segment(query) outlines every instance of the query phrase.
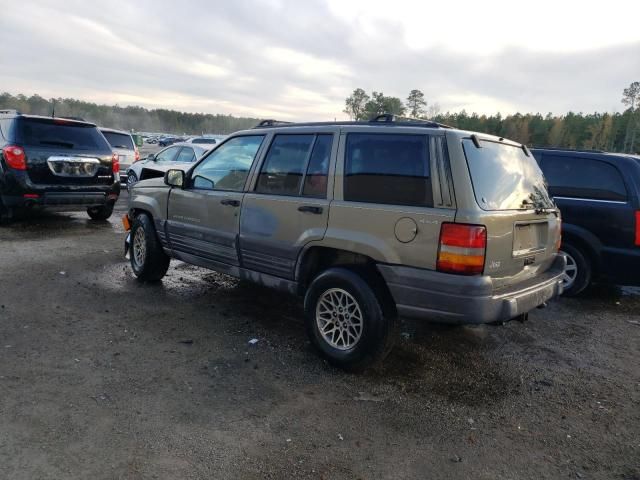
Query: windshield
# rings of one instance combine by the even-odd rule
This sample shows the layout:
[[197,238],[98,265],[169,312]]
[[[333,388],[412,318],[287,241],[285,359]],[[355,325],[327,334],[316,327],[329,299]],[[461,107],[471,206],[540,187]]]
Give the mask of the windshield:
[[527,156],[521,147],[492,141],[480,140],[481,148],[477,148],[471,139],[463,139],[462,143],[467,160],[477,203],[485,211],[554,208],[554,204],[549,196],[544,177],[537,163],[532,155]]
[[113,149],[114,148],[131,150],[135,150],[134,144],[131,136],[127,134],[111,132],[106,131],[102,131],[103,134]]

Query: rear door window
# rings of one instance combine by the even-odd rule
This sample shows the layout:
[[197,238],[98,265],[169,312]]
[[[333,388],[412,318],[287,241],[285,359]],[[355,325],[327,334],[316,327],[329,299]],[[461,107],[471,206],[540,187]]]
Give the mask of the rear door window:
[[102,133],[110,144],[112,148],[132,150],[136,150],[131,136],[128,134],[114,132],[102,131]]
[[549,185],[550,192],[553,196],[615,201],[626,201],[627,193],[623,179],[618,169],[614,166],[608,163],[590,158],[574,157],[544,154],[542,165],[544,173]]
[[371,134],[351,133],[347,135],[346,146],[344,189],[344,200],[350,201],[400,205],[433,206],[433,195],[429,167],[428,135],[396,134]]
[[74,150],[87,150],[110,151],[111,148],[103,136],[95,126],[56,119],[54,120],[22,117],[19,121],[17,132],[17,141],[27,146],[31,146],[45,148],[49,147],[54,148]]

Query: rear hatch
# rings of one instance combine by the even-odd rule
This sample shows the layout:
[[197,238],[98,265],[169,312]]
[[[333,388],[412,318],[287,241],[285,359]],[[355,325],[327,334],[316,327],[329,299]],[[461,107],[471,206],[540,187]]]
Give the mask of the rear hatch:
[[85,122],[55,118],[22,116],[18,118],[15,134],[15,142],[24,148],[27,161],[27,174],[32,184],[40,186],[86,186],[109,185],[113,183],[112,151],[110,146],[95,125]]
[[114,153],[118,155],[120,166],[120,170],[123,174],[135,161],[136,148],[131,135],[121,132],[116,132],[104,130],[100,131],[105,137],[110,145]]
[[[477,204],[481,213],[474,215],[474,222],[486,226],[487,236],[484,274],[493,277],[495,289],[505,287],[528,280],[546,271],[555,259],[559,244],[561,225],[560,214],[548,193],[544,177],[532,154],[521,145],[498,139],[485,139],[472,136],[472,138],[463,138],[462,142]],[[466,221],[457,217],[455,221]]]

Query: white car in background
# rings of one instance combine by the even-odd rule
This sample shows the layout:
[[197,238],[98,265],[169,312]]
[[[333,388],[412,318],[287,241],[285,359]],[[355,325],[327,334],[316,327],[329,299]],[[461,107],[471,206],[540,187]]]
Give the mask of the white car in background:
[[162,177],[167,170],[176,168],[188,170],[192,164],[204,156],[214,146],[207,144],[203,145],[181,142],[167,147],[154,154],[134,163],[126,171],[126,180],[127,188],[130,189],[133,185],[139,181],[150,178]]
[[186,140],[185,143],[195,144],[202,145],[214,145],[220,142],[217,138],[207,137],[200,136],[202,137],[192,137]]
[[120,182],[124,183],[126,180],[125,172],[129,167],[140,159],[140,155],[132,136],[128,132],[124,131],[107,128],[100,128],[99,130],[107,140],[111,147],[113,152],[118,155],[120,170]]

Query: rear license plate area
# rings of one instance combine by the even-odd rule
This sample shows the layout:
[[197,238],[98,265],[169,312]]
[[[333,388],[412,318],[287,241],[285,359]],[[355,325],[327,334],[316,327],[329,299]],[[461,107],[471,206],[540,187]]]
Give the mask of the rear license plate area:
[[513,256],[517,256],[528,255],[546,249],[548,234],[548,222],[536,222],[534,223],[515,223],[514,228]]

